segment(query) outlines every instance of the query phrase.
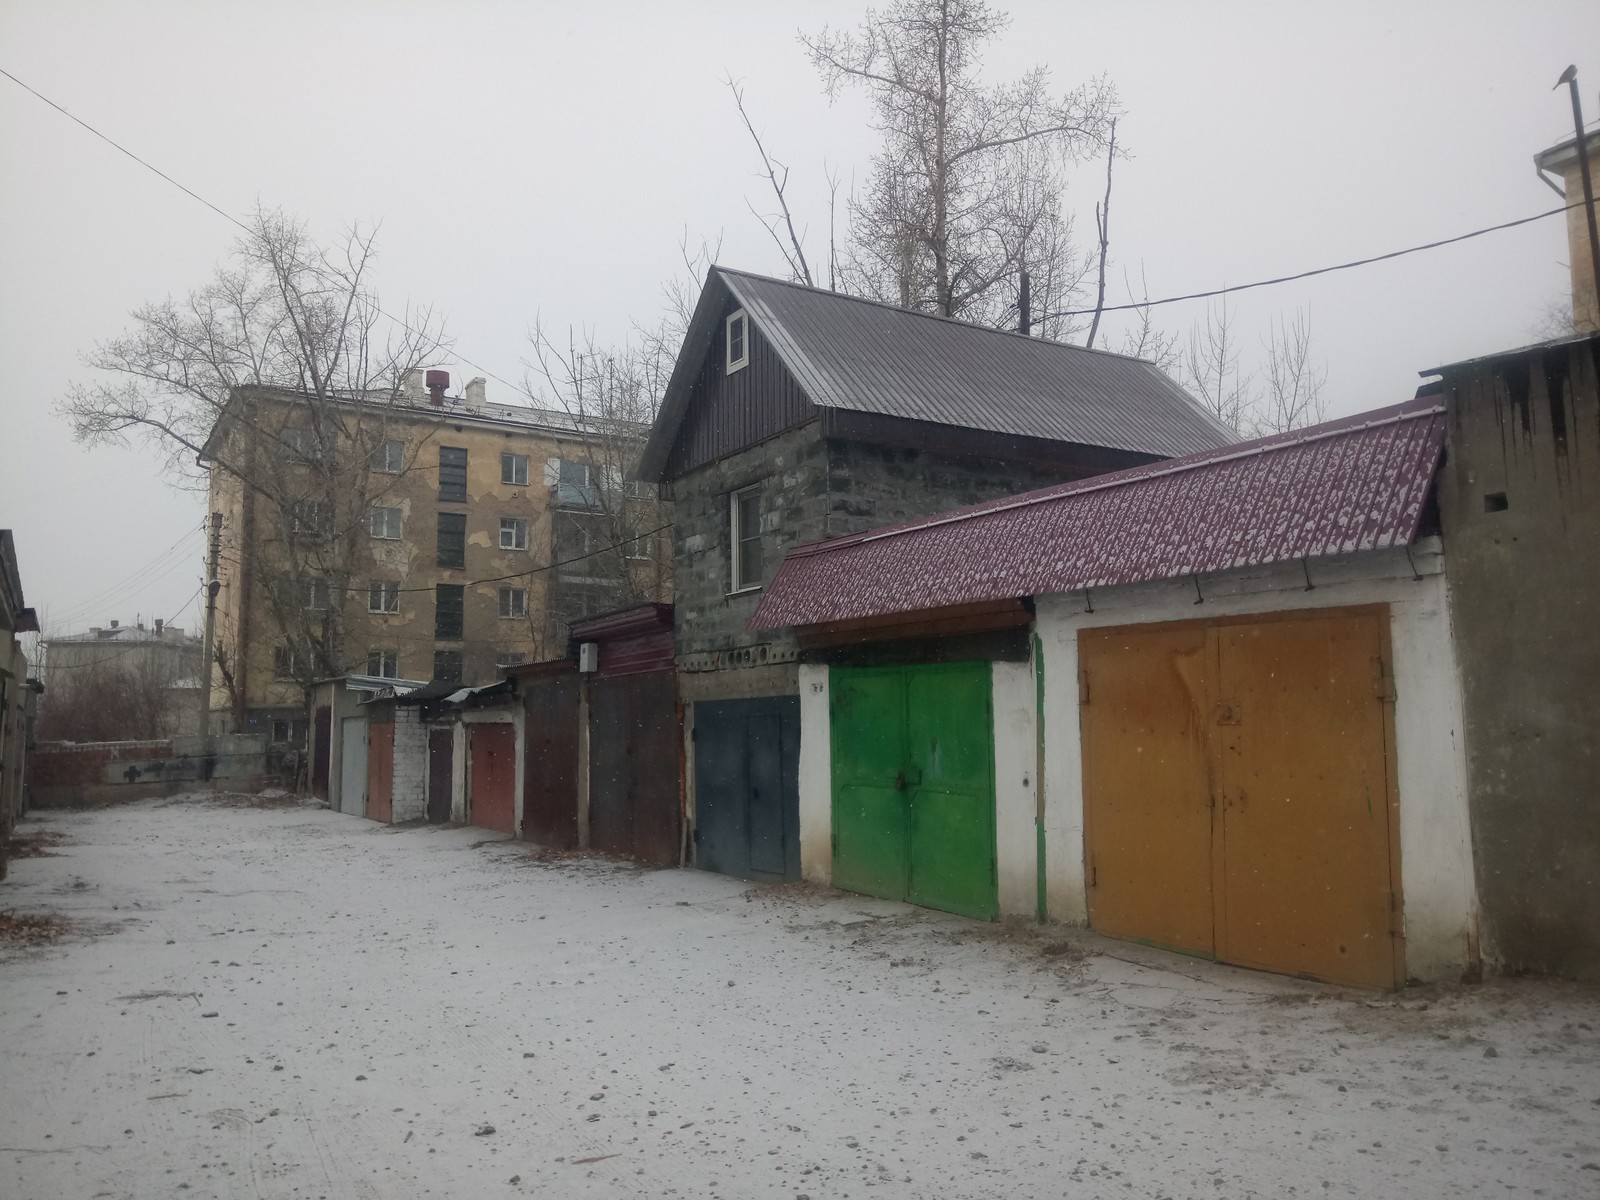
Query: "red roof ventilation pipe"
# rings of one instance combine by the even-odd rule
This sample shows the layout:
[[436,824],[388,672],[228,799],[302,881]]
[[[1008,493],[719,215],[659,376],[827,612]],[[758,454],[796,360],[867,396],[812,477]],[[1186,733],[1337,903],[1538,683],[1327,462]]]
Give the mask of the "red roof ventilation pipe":
[[430,405],[437,407],[442,407],[444,402],[444,392],[450,382],[450,374],[447,370],[431,369],[425,373],[425,384],[429,393]]

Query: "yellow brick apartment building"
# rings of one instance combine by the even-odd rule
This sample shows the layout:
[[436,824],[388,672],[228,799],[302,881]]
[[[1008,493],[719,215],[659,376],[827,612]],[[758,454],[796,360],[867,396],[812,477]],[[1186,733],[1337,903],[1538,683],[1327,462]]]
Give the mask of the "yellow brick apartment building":
[[211,469],[211,513],[221,515],[211,709],[213,730],[266,733],[275,744],[304,745],[307,688],[316,679],[355,674],[421,681],[492,682],[505,667],[562,654],[568,622],[642,600],[664,598],[668,580],[665,504],[623,477],[638,440],[630,430],[600,433],[565,412],[488,402],[481,377],[451,397],[446,371],[417,372],[393,395],[318,397],[283,389],[241,388],[232,396],[202,459]]

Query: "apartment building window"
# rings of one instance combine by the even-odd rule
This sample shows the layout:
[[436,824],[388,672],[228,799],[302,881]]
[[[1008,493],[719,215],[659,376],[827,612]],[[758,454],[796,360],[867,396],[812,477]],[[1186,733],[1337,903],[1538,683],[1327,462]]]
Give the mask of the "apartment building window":
[[526,654],[519,652],[498,653],[496,661],[496,668],[502,670],[523,665],[527,660]]
[[307,743],[308,723],[305,719],[274,719],[271,723],[271,742],[275,745],[303,748]]
[[369,582],[369,590],[368,611],[374,613],[399,613],[399,591],[398,582],[374,580]]
[[437,681],[456,683],[462,682],[462,652],[450,650],[436,650],[434,654],[433,678]]
[[467,498],[467,475],[468,451],[464,448],[441,446],[439,450],[439,500],[450,502],[465,502]]
[[370,533],[373,538],[380,539],[399,540],[402,536],[402,510],[397,507],[373,507],[370,516]]
[[304,581],[301,590],[301,602],[307,610],[325,610],[329,608],[331,592],[329,581],[324,578],[312,578]]
[[499,590],[499,614],[501,618],[519,619],[527,616],[527,592],[525,588],[501,586]]
[[292,532],[297,533],[321,534],[326,533],[330,523],[328,508],[323,502],[311,500],[304,500],[291,503],[290,511]]
[[601,499],[598,483],[598,473],[587,462],[570,460],[551,460],[547,466],[547,476],[555,490],[555,500],[558,506],[573,508],[599,508]]
[[463,635],[464,609],[464,585],[441,584],[436,586],[436,619],[435,638],[441,640],[460,640]]
[[398,678],[398,651],[390,649],[373,649],[368,652],[366,663],[366,674],[382,678]]
[[529,524],[528,519],[501,517],[499,528],[499,545],[501,549],[516,550],[524,550],[528,549]]
[[398,439],[386,439],[379,442],[374,449],[371,462],[372,469],[381,473],[398,474],[403,471],[405,443]]
[[301,664],[300,656],[290,647],[286,645],[281,645],[274,648],[274,677],[278,680],[294,680],[301,674],[299,668]]
[[529,460],[527,455],[508,453],[501,453],[502,484],[517,486],[526,486],[528,482],[528,472]]
[[438,513],[437,565],[443,567],[465,568],[466,515],[458,513]]
[[625,559],[632,561],[650,561],[654,556],[654,544],[658,535],[654,533],[641,535],[637,534],[629,535],[624,542],[623,551]]
[[295,428],[281,430],[280,440],[290,461],[313,465],[322,463],[325,456],[324,447],[314,431]]
[[762,579],[762,551],[760,535],[760,488],[748,488],[730,495],[731,592],[737,592],[760,587]]

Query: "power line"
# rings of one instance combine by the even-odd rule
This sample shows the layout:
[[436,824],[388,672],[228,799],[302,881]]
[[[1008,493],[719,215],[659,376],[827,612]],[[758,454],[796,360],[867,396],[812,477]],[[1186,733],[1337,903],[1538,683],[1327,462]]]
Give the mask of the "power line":
[[[258,231],[224,210],[109,136],[75,115],[4,68],[0,68],[0,73],[40,100],[141,166],[147,169],[248,234],[253,235]],[[539,399],[522,386],[511,382],[456,351],[459,360],[537,404]],[[413,335],[424,336],[421,332],[402,319],[373,304],[375,311]],[[314,263],[306,266],[327,281],[329,274],[319,270]]]
[[[1208,298],[1295,281],[1393,259],[1449,245],[1545,219],[1583,206],[1582,200],[1536,214],[1411,247],[1337,264],[1252,282],[1136,303],[1101,307],[1100,312],[1134,311],[1191,300]],[[1095,308],[1062,310],[1048,313],[1034,319],[1039,320],[1057,317],[1093,315]]]
[[139,593],[168,575],[182,563],[187,551],[172,557],[204,527],[200,526],[188,531],[170,547],[132,572],[122,580],[92,594],[58,613],[49,611],[45,615],[52,624],[70,625],[98,607],[119,604],[121,600]]

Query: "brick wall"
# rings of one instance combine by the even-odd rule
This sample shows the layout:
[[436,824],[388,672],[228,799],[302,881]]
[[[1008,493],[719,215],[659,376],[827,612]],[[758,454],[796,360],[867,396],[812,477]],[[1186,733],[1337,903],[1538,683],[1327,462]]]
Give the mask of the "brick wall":
[[426,791],[428,771],[428,727],[420,722],[419,708],[396,706],[394,710],[393,789],[391,821],[398,823],[423,820],[426,815]]
[[246,735],[229,735],[208,739],[189,736],[157,741],[89,743],[40,742],[32,757],[32,802],[39,807],[85,807],[190,791],[259,791],[266,781],[265,739]]

